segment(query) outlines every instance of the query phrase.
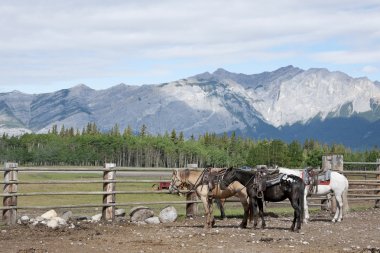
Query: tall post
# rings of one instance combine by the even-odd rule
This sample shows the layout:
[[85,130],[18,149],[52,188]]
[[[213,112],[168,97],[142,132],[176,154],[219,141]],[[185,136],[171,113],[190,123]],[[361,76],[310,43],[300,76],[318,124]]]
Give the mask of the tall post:
[[[340,172],[338,171],[343,171],[343,155],[328,155],[326,156],[322,156],[322,171],[325,171],[330,170]],[[337,212],[336,211],[336,200],[334,196],[332,199],[331,197],[330,210],[333,213]],[[325,200],[321,200],[321,209],[324,209],[324,206],[326,206],[327,199]],[[343,205],[348,207],[347,198],[347,194],[345,199],[344,197],[345,204]]]
[[[4,174],[4,186],[3,193],[6,194],[13,194],[17,193],[18,169],[17,171],[18,164],[16,163],[5,163]],[[7,209],[3,210],[2,217],[6,224],[9,225],[14,225],[16,224],[17,216],[17,196],[4,196],[3,199],[3,206],[5,207],[9,207],[12,209]]]
[[[377,166],[377,171],[379,174],[377,174],[377,180],[380,180],[380,159],[379,157],[376,162],[378,163]],[[375,202],[375,208],[380,208],[380,199],[377,199]],[[379,190],[378,189],[377,194],[380,198],[380,185],[377,186],[377,187]]]
[[108,192],[103,194],[103,203],[104,205],[102,209],[102,219],[107,221],[111,220],[114,221],[115,217],[115,204],[116,200],[115,193],[112,193],[115,191],[116,187],[116,183],[111,181],[116,181],[116,171],[113,169],[117,166],[116,165],[115,163],[106,163],[104,166],[103,176],[103,180],[105,181],[103,184],[103,192]]
[[[186,217],[191,218],[195,217],[198,213],[198,207],[197,203],[187,203],[186,206]],[[197,201],[198,199],[196,192],[191,192],[186,195],[186,201]]]
[[[198,215],[198,204],[196,203],[187,203],[186,206],[186,217],[190,218],[194,217]],[[196,192],[191,192],[186,195],[186,201],[197,201],[198,199]],[[189,169],[197,169],[199,165],[195,164],[188,164],[187,167]]]
[[343,155],[328,155],[326,156],[322,156],[322,171],[332,170],[335,171],[343,171]]

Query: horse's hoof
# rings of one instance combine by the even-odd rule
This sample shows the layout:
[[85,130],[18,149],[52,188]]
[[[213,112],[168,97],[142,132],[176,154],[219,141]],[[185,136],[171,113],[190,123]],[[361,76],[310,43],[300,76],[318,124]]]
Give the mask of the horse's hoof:
[[332,222],[335,223],[337,221],[334,219],[332,219]]
[[245,224],[240,224],[239,227],[243,229],[247,228],[247,225]]

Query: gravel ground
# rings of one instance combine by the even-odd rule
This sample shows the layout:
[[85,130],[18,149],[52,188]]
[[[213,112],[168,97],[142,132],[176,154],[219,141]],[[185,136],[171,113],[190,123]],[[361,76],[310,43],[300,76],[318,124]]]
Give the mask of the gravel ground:
[[270,252],[361,252],[380,253],[380,209],[370,209],[363,211],[350,212],[341,223],[334,224],[330,222],[330,213],[325,211],[318,214],[313,214],[311,222],[303,225],[301,232],[295,233],[288,230],[291,224],[291,217],[266,217],[268,227],[264,229],[239,229],[240,218],[232,218],[225,220],[217,220],[215,228],[204,230],[202,217],[174,222],[169,224],[151,225],[139,225],[126,222],[121,222],[114,224],[81,222],[73,228],[63,228],[54,230],[44,227],[32,227],[20,225],[12,227],[2,227],[0,235],[0,252],[119,252],[143,253],[148,252],[164,252],[168,253],[181,252],[216,252],[220,253],[257,252],[263,253]]

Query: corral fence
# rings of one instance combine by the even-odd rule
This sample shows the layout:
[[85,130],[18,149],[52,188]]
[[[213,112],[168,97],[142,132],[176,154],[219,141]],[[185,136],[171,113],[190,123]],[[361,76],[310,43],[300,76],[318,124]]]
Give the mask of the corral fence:
[[[121,183],[167,183],[171,178],[153,180],[131,179],[116,179],[116,172],[134,172],[151,174],[153,172],[166,172],[170,173],[173,169],[163,168],[118,168],[114,163],[106,163],[103,168],[74,168],[70,169],[50,168],[34,168],[18,167],[18,163],[5,163],[4,169],[3,192],[0,197],[3,197],[2,215],[4,222],[9,225],[16,224],[17,218],[17,210],[28,209],[80,208],[102,207],[102,219],[107,221],[115,219],[115,207],[140,205],[175,204],[186,205],[186,216],[192,216],[197,215],[197,204],[200,203],[194,192],[186,193],[186,201],[160,201],[116,203],[116,195],[125,194],[169,194],[168,190],[121,191],[116,190],[116,184]],[[324,156],[322,159],[322,169],[330,169],[340,171],[348,177],[350,186],[348,197],[348,201],[375,201],[375,207],[380,207],[380,159],[373,163],[344,163],[358,165],[369,164],[373,166],[377,166],[375,170],[371,171],[350,170],[348,171],[343,170],[343,156],[335,156]],[[40,196],[47,196],[50,195],[98,195],[102,196],[102,203],[67,205],[43,206],[20,206],[17,202],[17,197]],[[57,180],[35,181],[26,181],[18,180],[18,172],[71,172],[75,173],[80,172],[102,172],[103,178],[96,180]],[[28,192],[24,193],[18,192],[18,188],[27,184],[36,184],[40,185],[57,184],[102,184],[102,191],[89,191],[81,192],[77,191],[63,192]],[[325,206],[326,197],[314,197],[310,200],[322,200],[321,204],[311,204],[314,205]],[[335,205],[331,205],[333,209]]]

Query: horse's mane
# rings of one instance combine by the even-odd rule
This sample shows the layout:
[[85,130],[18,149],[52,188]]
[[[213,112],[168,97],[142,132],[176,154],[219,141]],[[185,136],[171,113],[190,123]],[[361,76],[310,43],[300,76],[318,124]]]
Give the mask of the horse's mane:
[[194,171],[195,170],[186,169],[185,170],[181,170],[179,171],[179,175],[181,179],[187,179],[189,177],[190,173],[190,171]]

